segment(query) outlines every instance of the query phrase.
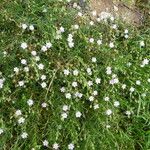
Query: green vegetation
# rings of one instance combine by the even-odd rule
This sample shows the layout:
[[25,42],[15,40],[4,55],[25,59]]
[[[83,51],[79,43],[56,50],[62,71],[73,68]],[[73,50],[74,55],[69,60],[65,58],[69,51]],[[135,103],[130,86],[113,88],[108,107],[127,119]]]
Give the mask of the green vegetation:
[[150,30],[148,17],[141,27],[137,28],[121,22],[112,17],[100,21],[91,20],[88,13],[84,13],[74,2],[68,2],[64,0],[13,0],[15,1],[2,0],[0,7],[0,87],[0,150],[29,150],[58,149],[65,150],[69,149],[82,150],[150,150],[150,68],[149,64],[150,54]]

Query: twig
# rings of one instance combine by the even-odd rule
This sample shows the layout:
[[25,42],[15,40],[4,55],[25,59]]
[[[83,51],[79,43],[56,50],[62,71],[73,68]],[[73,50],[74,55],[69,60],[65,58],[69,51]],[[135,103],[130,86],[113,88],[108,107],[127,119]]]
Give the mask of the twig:
[[56,74],[58,70],[59,69],[54,69],[53,74],[53,76],[49,84],[46,95],[45,94],[45,99],[46,99],[49,92],[51,88],[51,86],[54,80]]

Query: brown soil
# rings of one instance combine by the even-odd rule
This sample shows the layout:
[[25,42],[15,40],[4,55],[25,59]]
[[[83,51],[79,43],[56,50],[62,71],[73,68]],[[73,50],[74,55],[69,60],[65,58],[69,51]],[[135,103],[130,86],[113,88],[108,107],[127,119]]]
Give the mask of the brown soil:
[[111,0],[90,0],[90,7],[92,10],[96,10],[99,15],[102,11],[108,12],[128,23],[134,25],[138,25],[138,26],[142,24],[142,15],[138,9],[136,8],[134,4],[130,5],[128,5],[124,3],[120,2],[116,0],[117,1]]

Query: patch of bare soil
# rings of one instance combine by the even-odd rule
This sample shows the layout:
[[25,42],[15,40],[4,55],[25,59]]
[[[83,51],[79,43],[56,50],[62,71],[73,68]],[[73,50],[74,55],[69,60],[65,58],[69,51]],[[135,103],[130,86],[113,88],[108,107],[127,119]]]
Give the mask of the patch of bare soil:
[[142,24],[142,20],[143,16],[142,14],[134,4],[130,5],[130,6],[125,3],[117,1],[111,0],[90,0],[90,7],[92,10],[96,10],[99,15],[102,12],[106,12],[110,13],[118,18],[119,18],[128,23],[134,25],[138,25],[138,26]]

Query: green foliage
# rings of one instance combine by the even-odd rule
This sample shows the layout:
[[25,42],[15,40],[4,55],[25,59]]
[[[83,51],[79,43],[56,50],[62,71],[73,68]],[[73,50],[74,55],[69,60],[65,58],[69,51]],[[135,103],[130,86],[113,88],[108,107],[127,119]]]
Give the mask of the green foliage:
[[[46,149],[43,145],[43,141],[47,140],[49,143],[48,149],[52,149],[52,145],[57,142],[62,150],[68,149],[68,144],[73,143],[77,150],[144,150],[148,150],[150,146],[150,96],[149,92],[150,88],[150,69],[149,64],[142,61],[149,61],[150,57],[150,28],[147,26],[137,28],[124,24],[117,20],[111,21],[112,20],[97,22],[94,20],[94,25],[89,24],[90,20],[88,14],[84,14],[80,17],[77,13],[82,11],[71,7],[74,3],[58,0],[27,0],[23,1],[19,0],[11,1],[2,0],[0,8],[0,72],[1,70],[0,79],[5,79],[2,87],[0,90],[0,128],[4,131],[0,135],[0,149],[5,150],[28,150],[33,148],[36,150]],[[52,42],[52,47],[44,52],[40,49],[48,42]],[[71,49],[67,40],[70,33],[73,37],[74,46]],[[69,106],[66,119],[62,119],[62,115],[65,111],[62,110],[64,105]],[[35,30],[22,29],[22,24],[33,25]],[[94,91],[98,92],[93,101],[88,100],[92,96]],[[57,39],[60,27],[64,27],[65,32],[59,33],[60,39]],[[111,79],[117,79],[120,81],[115,84],[110,84]],[[21,117],[25,118],[24,124],[19,124],[18,121]],[[21,136],[24,131],[29,135],[24,140]],[[26,42],[28,47],[24,49],[20,47],[23,42]],[[27,103],[30,98],[35,103],[31,106]],[[16,110],[21,110],[22,114],[17,117]],[[27,65],[21,64],[22,59],[27,60]],[[73,70],[78,70],[79,75],[73,75]],[[19,81],[24,81],[25,86],[19,86]],[[112,74],[107,73],[108,67],[111,67]],[[78,82],[77,88],[72,86],[73,82]],[[46,80],[42,81],[41,76],[46,74]],[[75,116],[78,111],[82,114],[79,118]],[[39,64],[43,64],[45,69],[39,69]],[[19,68],[19,72],[15,74],[14,67]],[[70,71],[69,75],[64,74],[65,69]],[[64,93],[59,90],[63,87],[67,90]],[[67,92],[71,94],[70,100],[66,96]],[[101,79],[101,83],[96,83],[95,79]],[[115,23],[117,25],[117,29],[112,28]],[[115,106],[115,102],[119,102],[120,106]],[[110,115],[106,112],[109,110],[113,111]],[[91,69],[92,75],[87,70],[89,67]],[[82,97],[73,95],[81,93]],[[43,81],[47,86],[42,88]],[[79,25],[79,29],[75,29],[75,25]],[[97,43],[98,40],[102,40],[102,44]],[[114,47],[111,48],[110,43],[114,43]],[[29,67],[29,71],[25,71],[25,67]],[[92,37],[95,42],[89,42]],[[31,53],[36,50],[36,56]],[[129,33],[124,33],[127,28]],[[104,100],[108,96],[110,100]],[[43,102],[47,104],[45,109]],[[130,36],[125,39],[125,35]],[[96,58],[96,62],[93,62],[94,58]],[[141,81],[139,85],[137,81]],[[122,87],[126,84],[126,88]],[[99,105],[99,108],[94,108]],[[37,56],[40,58],[39,62]]]

